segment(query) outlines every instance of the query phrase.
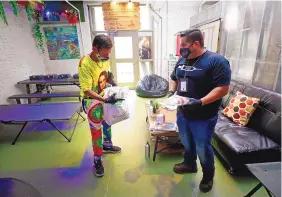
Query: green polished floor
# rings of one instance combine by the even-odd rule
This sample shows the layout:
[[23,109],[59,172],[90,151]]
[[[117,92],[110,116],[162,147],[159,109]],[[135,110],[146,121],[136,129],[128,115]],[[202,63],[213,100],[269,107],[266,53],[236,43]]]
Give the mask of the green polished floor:
[[[43,197],[157,197],[192,197],[196,196],[211,197],[242,197],[258,183],[256,179],[250,176],[230,176],[219,160],[216,157],[216,173],[213,190],[206,194],[199,192],[198,187],[202,174],[201,169],[197,174],[187,175],[181,175],[175,174],[172,170],[173,164],[182,161],[182,155],[169,155],[165,154],[157,156],[156,162],[144,159],[144,146],[149,138],[145,120],[145,113],[144,104],[146,100],[137,97],[131,92],[129,102],[131,115],[130,119],[113,126],[113,141],[118,145],[122,147],[122,153],[117,155],[104,155],[103,159],[105,167],[105,176],[102,178],[96,178],[92,173],[92,155],[90,143],[90,136],[87,121],[79,123],[71,143],[66,142],[64,138],[55,131],[44,131],[36,132],[34,128],[23,134],[15,146],[11,146],[10,144],[17,131],[18,127],[0,127],[0,177],[11,177],[19,179],[31,184],[40,192]],[[268,194],[262,188],[253,197],[264,197]],[[69,131],[63,131],[69,135]]]

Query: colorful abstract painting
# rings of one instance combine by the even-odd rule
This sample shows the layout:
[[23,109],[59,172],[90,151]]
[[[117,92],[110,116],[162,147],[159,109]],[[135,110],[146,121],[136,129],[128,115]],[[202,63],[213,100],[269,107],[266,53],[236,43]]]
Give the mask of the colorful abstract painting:
[[76,26],[60,26],[55,27],[44,27],[45,36],[47,40],[47,46],[49,54],[50,60],[54,60],[73,59],[80,59],[80,50],[78,40],[77,30]]

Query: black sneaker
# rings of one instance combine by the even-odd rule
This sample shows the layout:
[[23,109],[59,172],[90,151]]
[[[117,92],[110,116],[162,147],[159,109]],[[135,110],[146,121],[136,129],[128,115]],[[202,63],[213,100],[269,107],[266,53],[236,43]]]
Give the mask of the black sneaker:
[[94,160],[94,174],[98,177],[100,177],[104,176],[104,169],[103,164],[101,159],[97,159],[99,160]]
[[121,152],[121,148],[117,146],[113,146],[109,147],[103,146],[103,152],[106,153],[114,153],[112,154],[120,153]]
[[176,164],[174,165],[173,170],[175,172],[179,174],[190,173],[195,173],[197,172],[197,168],[196,166],[188,165],[183,162],[182,163]]
[[204,192],[205,193],[209,192],[211,190],[213,186],[213,179],[208,179],[202,178],[202,179],[199,186],[200,191]]

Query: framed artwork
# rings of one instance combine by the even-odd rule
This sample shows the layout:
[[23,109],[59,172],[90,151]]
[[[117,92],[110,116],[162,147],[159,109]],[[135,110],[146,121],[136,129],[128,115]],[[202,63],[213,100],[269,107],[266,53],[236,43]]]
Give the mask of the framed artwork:
[[50,59],[50,60],[54,60],[75,59],[81,59],[77,31],[77,30],[76,26],[57,26],[55,27],[43,27],[44,31],[47,42],[47,46]]

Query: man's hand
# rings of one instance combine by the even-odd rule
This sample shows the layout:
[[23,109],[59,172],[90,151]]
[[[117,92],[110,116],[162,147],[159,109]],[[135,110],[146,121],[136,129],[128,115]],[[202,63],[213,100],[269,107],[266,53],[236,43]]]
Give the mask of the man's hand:
[[185,105],[185,109],[191,110],[195,110],[201,108],[202,106],[202,101],[199,99],[189,98],[189,100],[187,104]]

